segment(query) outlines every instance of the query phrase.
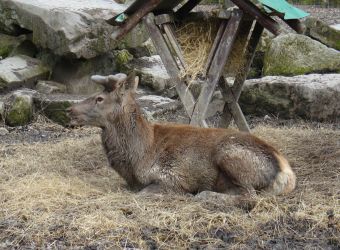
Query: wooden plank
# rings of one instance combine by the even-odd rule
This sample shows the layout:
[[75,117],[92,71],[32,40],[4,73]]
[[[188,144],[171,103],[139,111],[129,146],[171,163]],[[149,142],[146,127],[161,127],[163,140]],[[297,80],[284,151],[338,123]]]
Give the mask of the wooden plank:
[[175,14],[176,18],[179,19],[184,19],[189,12],[197,5],[202,1],[200,0],[190,0],[186,3],[179,9],[177,11]]
[[209,69],[213,58],[217,49],[217,47],[219,44],[221,40],[221,38],[226,27],[228,22],[227,20],[222,20],[215,38],[211,49],[208,56],[205,66],[204,70],[203,71],[203,75],[206,75]]
[[235,40],[243,15],[244,14],[240,11],[235,10],[232,15],[222,36],[216,52],[213,58],[211,65],[207,74],[207,82],[203,85],[197,102],[194,109],[191,121],[190,123],[194,125],[199,125],[204,117],[206,112],[212,96],[215,90],[217,84],[222,74],[225,65],[230,54],[233,43]]
[[230,0],[242,10],[252,16],[263,26],[276,36],[280,34],[280,25],[275,21],[271,18],[263,13],[258,7],[248,0]]
[[[180,98],[189,117],[191,117],[195,104],[195,100],[187,86],[179,77],[180,71],[168,47],[160,30],[154,22],[154,17],[153,13],[148,14],[143,20],[146,28],[154,44],[157,51],[160,56],[165,67],[169,75],[175,86]],[[201,121],[200,125],[204,127],[208,127],[205,121]]]
[[186,64],[184,58],[183,53],[178,43],[177,42],[176,38],[170,24],[164,24],[161,26],[163,26],[165,33],[167,36],[171,45],[177,56],[180,61],[183,68],[184,69],[186,68]]
[[[157,5],[162,1],[160,0],[146,0],[140,8],[135,12],[132,15],[131,14],[123,25],[118,27],[116,31],[112,33],[111,38],[115,40],[119,40],[120,39],[126,34],[139,23],[142,18],[157,7]],[[110,23],[111,19],[107,22]]]
[[174,16],[170,14],[163,14],[155,16],[155,22],[157,25],[161,25],[166,23],[170,23],[174,22]]
[[242,66],[244,70],[243,71],[239,71],[235,78],[234,85],[230,88],[226,85],[223,78],[220,79],[220,85],[222,90],[229,92],[224,94],[226,102],[221,119],[219,126],[224,127],[228,127],[233,117],[232,113],[230,111],[230,104],[237,103],[242,91],[243,85],[246,79],[248,74],[255,55],[256,49],[263,31],[263,26],[257,22],[256,22],[247,46],[245,57],[246,56],[244,65]]

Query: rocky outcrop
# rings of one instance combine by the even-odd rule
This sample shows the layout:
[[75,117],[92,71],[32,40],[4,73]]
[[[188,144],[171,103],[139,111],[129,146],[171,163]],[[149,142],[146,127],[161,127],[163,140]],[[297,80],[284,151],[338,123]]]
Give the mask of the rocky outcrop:
[[27,38],[23,35],[18,37],[6,35],[0,33],[0,59],[3,58],[5,58],[10,55],[13,50],[17,47],[18,47],[20,43],[26,39]]
[[292,34],[287,34],[285,35],[281,35],[273,39],[264,59],[264,65],[263,72],[265,76],[274,75],[280,75],[289,76],[313,73],[331,73],[340,72],[340,52],[330,48],[304,35]]
[[240,104],[245,114],[260,115],[272,114],[284,118],[294,118],[299,117],[321,121],[338,121],[340,118],[340,74],[312,74],[290,77],[274,76],[270,76],[259,79],[247,80],[245,83],[244,89],[240,98]]
[[338,50],[340,50],[340,30],[338,30],[328,25],[324,22],[316,18],[312,17],[308,17],[305,21],[306,29],[306,35],[307,35],[321,42],[329,47],[334,48]]
[[39,60],[25,56],[21,55],[19,56],[9,57],[5,59],[0,61],[0,93],[9,90],[20,87],[32,87],[38,79],[46,79],[49,75],[50,69]]
[[4,108],[4,113],[5,123],[10,126],[21,126],[26,124],[30,122],[33,116],[33,98],[36,92],[35,91],[23,89],[24,90],[18,90],[14,92],[6,98]]
[[40,80],[36,85],[36,90],[43,94],[50,94],[61,93],[65,93],[66,91],[66,85],[56,82],[52,81]]
[[140,81],[142,85],[149,87],[159,93],[164,91],[172,87],[172,83],[170,78],[161,60],[160,56],[157,55],[149,57],[143,57],[135,59],[129,62],[128,67],[130,69],[134,69],[140,77]]
[[72,55],[77,57],[92,58],[110,50],[117,46],[117,42],[109,38],[114,28],[104,21],[125,10],[126,6],[109,0],[81,0],[60,0],[56,1],[36,0],[2,0],[0,3],[0,29],[12,34],[33,32],[32,42],[40,47],[49,49],[58,55]]
[[324,45],[319,42],[314,40],[307,36],[295,34],[288,34],[279,36],[274,39],[265,55],[263,72],[265,76],[272,75],[280,75],[289,76],[313,73],[323,73],[340,72],[340,52],[339,52]]

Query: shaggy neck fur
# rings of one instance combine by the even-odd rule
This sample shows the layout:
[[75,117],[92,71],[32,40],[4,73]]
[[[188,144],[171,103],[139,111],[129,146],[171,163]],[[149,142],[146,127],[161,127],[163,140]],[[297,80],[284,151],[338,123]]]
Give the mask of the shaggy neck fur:
[[129,105],[128,110],[114,119],[111,118],[102,131],[102,142],[111,166],[123,177],[132,188],[137,188],[142,185],[139,183],[134,175],[133,169],[137,167],[145,157],[150,155],[150,151],[152,147],[153,136],[152,131],[152,127],[142,116],[138,106],[134,102],[134,105]]

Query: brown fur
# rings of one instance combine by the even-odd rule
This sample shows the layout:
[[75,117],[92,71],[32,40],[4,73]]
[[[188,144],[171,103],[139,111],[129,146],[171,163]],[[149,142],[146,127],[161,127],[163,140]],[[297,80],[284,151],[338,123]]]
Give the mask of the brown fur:
[[222,193],[241,193],[248,191],[262,190],[274,194],[288,193],[295,188],[295,176],[288,162],[280,152],[260,139],[250,134],[227,129],[211,128],[199,128],[186,125],[166,124],[151,124],[142,117],[140,110],[134,99],[134,91],[137,86],[137,80],[132,76],[127,77],[121,74],[114,76],[92,78],[97,82],[104,85],[106,89],[103,93],[93,96],[74,106],[68,110],[74,124],[92,125],[103,128],[102,142],[110,164],[126,181],[129,186],[133,189],[147,192],[172,191],[179,193],[197,193],[203,191],[212,191]]

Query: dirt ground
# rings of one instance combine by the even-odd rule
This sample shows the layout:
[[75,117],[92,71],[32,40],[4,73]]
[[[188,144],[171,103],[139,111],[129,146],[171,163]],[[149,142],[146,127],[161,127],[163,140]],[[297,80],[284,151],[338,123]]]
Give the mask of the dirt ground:
[[271,142],[284,152],[290,160],[297,175],[298,185],[296,190],[287,196],[273,197],[257,197],[255,206],[247,209],[230,206],[227,200],[214,201],[200,200],[192,196],[160,195],[144,196],[128,191],[123,180],[109,168],[101,147],[100,130],[90,128],[68,129],[39,119],[34,123],[25,127],[10,130],[10,134],[0,137],[0,249],[16,248],[23,249],[118,249],[243,249],[340,249],[340,129],[336,125],[290,121],[267,121],[253,120],[252,125],[255,134]]

